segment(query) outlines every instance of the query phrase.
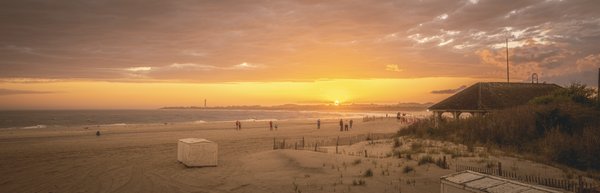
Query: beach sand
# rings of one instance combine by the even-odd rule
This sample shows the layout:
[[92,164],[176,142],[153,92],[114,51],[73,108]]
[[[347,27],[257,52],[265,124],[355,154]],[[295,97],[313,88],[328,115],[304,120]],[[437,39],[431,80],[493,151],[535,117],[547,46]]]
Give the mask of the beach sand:
[[[334,139],[338,136],[352,136],[370,134],[393,134],[404,126],[393,118],[366,122],[354,118],[354,126],[349,132],[339,132],[339,120],[324,120],[321,129],[316,129],[315,120],[278,121],[279,130],[270,132],[266,121],[243,121],[241,131],[234,130],[235,122],[212,122],[197,124],[189,123],[67,127],[69,128],[21,129],[0,130],[0,192],[425,192],[438,193],[441,176],[455,172],[453,168],[442,169],[433,164],[417,165],[417,153],[412,160],[391,156],[394,140],[386,139],[359,142],[349,146],[339,146],[339,154],[335,154],[335,146],[319,147],[329,153],[316,152],[311,150],[273,150],[273,139],[296,139],[304,137],[309,141],[313,139]],[[176,160],[178,138],[205,138],[219,144],[219,158],[217,167],[187,168]],[[485,160],[513,159],[509,163],[520,168],[533,168],[537,165],[542,167],[545,175],[550,167],[523,160],[487,156]],[[468,165],[485,165],[482,157],[447,159],[452,164],[461,161]],[[403,148],[410,148],[410,139],[403,139]],[[404,173],[405,166],[413,167],[415,172]],[[438,144],[443,148],[450,147],[439,141],[427,144]],[[360,153],[368,149],[370,157],[366,158]],[[364,176],[370,168],[373,176]],[[551,173],[561,174],[560,170],[554,169]],[[102,132],[100,137],[95,136],[96,131]],[[352,185],[362,181],[364,185]]]
[[[274,137],[280,138],[291,137],[335,137],[339,135],[349,135],[373,133],[395,133],[402,125],[393,119],[365,122],[355,119],[354,127],[348,132],[340,132],[337,120],[324,120],[321,129],[316,129],[315,121],[278,121],[278,131],[269,131],[267,122],[243,122],[241,131],[234,130],[234,122],[221,122],[194,124],[190,123],[98,126],[87,126],[60,128],[30,129],[25,130],[15,129],[0,131],[0,188],[1,192],[295,192],[294,183],[305,192],[330,192],[335,188],[339,191],[361,192],[371,190],[379,192],[384,191],[377,184],[389,183],[379,179],[380,173],[368,179],[366,186],[351,186],[352,180],[359,177],[360,173],[373,165],[366,157],[363,164],[358,164],[341,172],[337,170],[344,164],[349,165],[358,156],[339,155],[300,150],[272,150]],[[176,161],[177,140],[191,137],[206,138],[219,144],[219,163],[218,167],[188,168]],[[95,132],[100,131],[102,136],[96,137]],[[340,174],[345,175],[340,183]],[[436,184],[431,190],[438,188]]]

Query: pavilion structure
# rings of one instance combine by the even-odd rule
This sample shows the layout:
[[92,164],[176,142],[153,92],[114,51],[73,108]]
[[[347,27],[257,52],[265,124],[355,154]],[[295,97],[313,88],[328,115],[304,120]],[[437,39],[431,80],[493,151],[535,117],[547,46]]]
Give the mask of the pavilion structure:
[[429,107],[428,110],[432,112],[436,122],[436,127],[438,122],[442,120],[444,113],[451,113],[454,119],[459,119],[460,115],[464,113],[468,113],[472,116],[483,116],[495,110],[499,110],[526,104],[532,99],[541,96],[547,95],[562,87],[555,84],[537,83],[518,83],[496,82],[479,82]]

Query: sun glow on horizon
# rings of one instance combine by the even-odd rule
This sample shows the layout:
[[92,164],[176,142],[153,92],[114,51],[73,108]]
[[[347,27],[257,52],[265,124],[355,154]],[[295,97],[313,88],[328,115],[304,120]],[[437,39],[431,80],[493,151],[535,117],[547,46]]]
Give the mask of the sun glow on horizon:
[[346,103],[381,103],[392,104],[402,102],[436,102],[448,96],[441,94],[431,94],[432,90],[455,88],[461,85],[468,85],[482,80],[467,78],[438,77],[434,78],[402,79],[340,79],[297,82],[248,82],[226,83],[164,83],[81,81],[72,81],[33,83],[0,82],[0,88],[14,91],[0,96],[0,109],[154,109],[167,106],[203,106],[204,99],[207,99],[207,106],[213,106],[259,105],[268,106],[294,103],[299,104],[327,104],[340,105]]
[[335,106],[339,106],[340,105],[340,101],[339,100],[335,100],[334,103]]

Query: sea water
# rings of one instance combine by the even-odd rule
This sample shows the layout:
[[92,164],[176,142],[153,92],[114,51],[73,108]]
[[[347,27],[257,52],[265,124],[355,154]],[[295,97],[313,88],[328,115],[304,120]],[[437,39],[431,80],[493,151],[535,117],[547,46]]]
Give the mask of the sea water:
[[308,111],[265,110],[224,110],[202,109],[162,109],[158,110],[34,110],[12,111],[0,111],[0,129],[42,129],[50,127],[95,125],[102,125],[115,126],[133,124],[168,123],[188,122],[201,124],[207,122],[223,121],[274,120],[315,119],[326,119],[370,116],[381,115],[385,116],[386,113],[377,113],[371,112],[367,113],[355,112],[330,112]]

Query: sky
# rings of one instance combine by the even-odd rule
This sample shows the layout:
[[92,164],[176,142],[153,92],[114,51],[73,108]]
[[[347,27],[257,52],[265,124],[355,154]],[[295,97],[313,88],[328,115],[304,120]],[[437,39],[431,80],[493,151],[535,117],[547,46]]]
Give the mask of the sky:
[[600,0],[359,0],[333,1],[306,0],[206,1],[126,0],[52,1],[0,0],[0,109],[82,109],[157,108],[164,106],[200,106],[206,98],[209,106],[244,105],[274,105],[292,103],[330,103],[336,100],[346,103],[364,103],[437,102],[476,82],[485,81],[506,81],[506,57],[505,42],[508,38],[511,82],[530,82],[531,73],[539,74],[539,81],[564,85],[575,82],[596,86],[600,57],[600,11]]

